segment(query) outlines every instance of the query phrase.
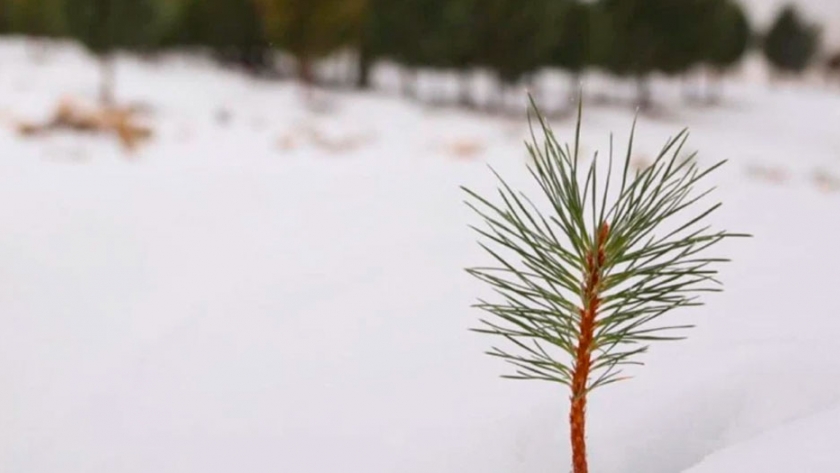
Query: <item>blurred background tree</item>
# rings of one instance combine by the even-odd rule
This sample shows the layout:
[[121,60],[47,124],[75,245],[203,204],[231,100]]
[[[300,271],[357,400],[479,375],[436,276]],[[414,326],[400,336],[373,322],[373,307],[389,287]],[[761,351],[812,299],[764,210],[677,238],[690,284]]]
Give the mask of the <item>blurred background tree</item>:
[[681,46],[682,34],[675,25],[685,23],[685,12],[679,10],[685,6],[666,0],[601,0],[598,5],[598,17],[597,31],[602,35],[596,64],[614,75],[635,80],[637,85],[637,104],[640,108],[647,109],[652,105],[648,78],[653,72],[665,70],[672,71],[676,69],[676,65],[669,62],[675,59],[674,48]]
[[427,67],[438,71],[453,72],[460,76],[459,101],[465,105],[472,105],[471,86],[469,79],[470,69],[476,65],[478,40],[475,23],[478,10],[481,6],[481,2],[474,0],[425,0],[430,4],[424,10],[431,13],[423,17],[419,51],[420,56],[415,63],[415,67]]
[[739,4],[732,0],[717,0],[715,4],[713,21],[710,26],[704,58],[705,62],[719,72],[723,72],[738,64],[743,58],[747,51],[753,36],[752,30],[745,12]]
[[35,37],[56,37],[63,33],[63,19],[60,8],[60,0],[4,0],[7,12],[7,23],[9,32]]
[[261,73],[270,69],[269,45],[265,35],[257,6],[253,1],[237,0],[182,0],[182,4],[176,13],[176,18],[168,29],[165,41],[167,45],[209,48],[220,62],[242,66],[251,73]]
[[[476,0],[369,0],[360,55],[363,62],[359,69],[369,68],[369,62],[374,58],[382,58],[397,62],[409,69],[402,88],[406,95],[413,95],[412,80],[416,69],[425,68],[463,73],[475,64],[476,56],[475,16],[480,3]],[[368,81],[363,71],[359,85],[363,85]]]
[[[719,84],[721,76],[739,64],[747,52],[752,42],[753,33],[745,12],[739,4],[732,0],[716,0],[713,17],[709,26],[707,39],[703,57],[703,63],[708,66],[714,77],[714,82]],[[718,101],[720,97],[720,91],[713,92],[713,88],[708,83],[706,93],[706,103],[712,103]]]
[[110,104],[114,102],[115,72],[111,54],[119,49],[136,51],[152,48],[159,43],[161,33],[159,4],[153,0],[63,0],[62,12],[66,22],[67,32],[82,43],[99,59],[101,76],[100,80],[99,97],[102,104]]
[[550,64],[568,72],[570,80],[568,102],[574,103],[579,94],[582,76],[586,68],[593,63],[593,33],[593,19],[594,9],[590,4],[577,0],[564,0],[557,24],[557,35],[549,57]]
[[60,0],[3,0],[0,4],[0,32],[29,36],[30,42],[30,53],[34,59],[39,60],[43,59],[46,48],[44,38],[54,38],[61,35],[64,29],[63,20],[60,10]]
[[548,65],[561,37],[559,28],[566,2],[554,0],[532,0],[524,7],[519,0],[485,0],[477,10],[474,18],[476,43],[475,58],[476,64],[493,71],[500,87],[491,103],[498,108],[502,104],[507,88],[511,85],[529,76],[543,66]]
[[365,16],[367,0],[257,0],[267,38],[274,46],[282,48],[293,54],[297,61],[299,78],[307,85],[315,82],[314,61],[328,55],[345,46],[359,43]]
[[[368,0],[362,19],[362,26],[359,41],[359,75],[358,84],[362,87],[369,86],[369,73],[373,61],[385,59],[397,62],[411,70],[413,58],[419,56],[416,50],[421,39],[422,26],[417,25],[422,19],[423,10],[421,0]],[[404,76],[402,89],[405,95],[410,95],[413,90],[408,84],[408,80]]]
[[[475,105],[474,71],[489,72],[496,84],[485,104],[499,108],[512,85],[534,85],[533,79],[545,68],[558,68],[569,75],[569,100],[576,96],[587,72],[596,69],[637,84],[636,104],[646,109],[653,105],[650,77],[660,75],[690,79],[707,77],[706,102],[715,101],[710,84],[739,64],[754,42],[748,16],[738,0],[473,0],[0,0],[0,31],[40,38],[66,36],[79,41],[100,58],[102,77],[99,95],[104,102],[112,101],[114,83],[111,53],[119,49],[147,53],[177,48],[192,52],[208,51],[217,61],[257,73],[274,71],[275,51],[285,51],[296,60],[298,77],[307,85],[317,82],[317,63],[337,53],[352,53],[356,58],[341,84],[355,81],[358,88],[370,88],[373,65],[384,60],[398,65],[405,95],[416,96],[419,71],[444,73],[455,80],[457,101],[463,105]],[[786,7],[759,43],[769,64],[778,72],[797,73],[808,67],[819,48],[818,28],[804,22],[792,7]],[[451,81],[425,81],[423,98],[452,100]]]
[[9,7],[6,2],[9,0],[0,0],[0,34],[9,34],[8,27],[8,13]]
[[801,17],[795,7],[788,5],[781,10],[766,35],[763,42],[763,52],[769,63],[778,73],[787,74],[800,74],[809,65],[819,49],[820,31],[816,25],[808,23]]

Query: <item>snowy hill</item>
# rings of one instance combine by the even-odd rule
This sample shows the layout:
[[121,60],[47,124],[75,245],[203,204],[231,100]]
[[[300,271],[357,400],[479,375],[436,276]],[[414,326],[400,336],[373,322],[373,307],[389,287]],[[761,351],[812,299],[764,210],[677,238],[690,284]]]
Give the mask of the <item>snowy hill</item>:
[[[332,93],[323,112],[304,108],[296,85],[253,80],[190,61],[120,62],[118,97],[150,107],[155,139],[129,158],[112,139],[64,134],[24,141],[10,126],[16,118],[44,117],[64,93],[93,97],[97,76],[91,60],[72,47],[52,51],[44,64],[33,63],[19,42],[0,43],[0,107],[5,125],[0,134],[0,471],[12,473],[246,472],[355,473],[532,473],[567,470],[566,392],[552,386],[500,380],[504,367],[483,353],[490,341],[467,331],[479,316],[468,307],[484,289],[461,270],[485,259],[467,226],[473,217],[463,204],[459,184],[490,193],[494,185],[488,162],[518,187],[535,190],[525,171],[525,119],[488,117],[456,110],[428,108],[381,94]],[[647,159],[684,125],[703,164],[730,159],[715,179],[724,206],[715,222],[730,230],[754,233],[755,239],[725,243],[733,262],[722,269],[727,292],[709,297],[707,307],[675,315],[698,325],[687,341],[654,347],[633,379],[597,392],[589,404],[591,470],[603,473],[791,472],[837,473],[840,459],[836,446],[840,400],[840,301],[836,296],[840,225],[840,92],[795,85],[726,84],[726,104],[716,108],[680,107],[676,88],[659,85],[666,117],[640,119],[637,158]],[[611,130],[622,144],[633,118],[625,108],[590,106],[584,118],[585,152],[605,151]],[[570,139],[571,120],[554,123],[561,139]]]

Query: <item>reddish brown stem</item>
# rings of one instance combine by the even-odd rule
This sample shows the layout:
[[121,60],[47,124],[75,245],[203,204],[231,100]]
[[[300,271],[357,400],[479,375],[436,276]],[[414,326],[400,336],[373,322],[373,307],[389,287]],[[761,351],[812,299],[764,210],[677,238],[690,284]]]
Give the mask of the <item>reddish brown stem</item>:
[[572,379],[572,389],[570,421],[573,468],[573,473],[588,473],[585,431],[585,418],[587,398],[587,387],[591,365],[591,357],[596,317],[600,303],[600,276],[605,257],[604,247],[609,234],[609,224],[603,223],[599,229],[595,249],[586,254],[586,268],[584,276],[583,307],[580,312],[579,338],[575,356],[575,361]]

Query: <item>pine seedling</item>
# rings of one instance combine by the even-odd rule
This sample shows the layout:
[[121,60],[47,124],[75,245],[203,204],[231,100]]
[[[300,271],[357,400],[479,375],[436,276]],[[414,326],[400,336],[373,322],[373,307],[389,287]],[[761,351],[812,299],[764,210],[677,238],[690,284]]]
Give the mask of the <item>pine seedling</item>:
[[749,236],[713,230],[706,220],[721,204],[704,204],[713,188],[695,192],[704,179],[726,161],[701,170],[693,154],[684,158],[682,153],[688,134],[685,130],[668,140],[652,164],[644,170],[630,171],[635,121],[624,158],[623,172],[613,175],[612,136],[606,178],[600,177],[597,153],[588,166],[582,166],[579,159],[581,120],[580,104],[573,148],[561,147],[532,100],[531,104],[545,140],[539,145],[531,127],[529,172],[539,185],[546,210],[542,212],[528,196],[511,188],[499,175],[499,203],[494,203],[467,188],[468,204],[484,220],[484,228],[472,227],[482,238],[480,244],[494,260],[496,266],[472,268],[467,271],[490,286],[501,300],[494,302],[480,300],[476,307],[491,315],[474,331],[502,338],[512,350],[494,347],[486,353],[511,363],[513,371],[504,378],[549,381],[567,386],[571,390],[569,416],[573,473],[588,473],[585,429],[587,397],[592,390],[625,379],[621,370],[629,365],[640,365],[639,358],[653,341],[683,339],[679,332],[692,326],[663,323],[662,317],[675,309],[702,305],[700,294],[722,290],[716,278],[716,265],[729,260],[705,255],[710,248],[725,238]]

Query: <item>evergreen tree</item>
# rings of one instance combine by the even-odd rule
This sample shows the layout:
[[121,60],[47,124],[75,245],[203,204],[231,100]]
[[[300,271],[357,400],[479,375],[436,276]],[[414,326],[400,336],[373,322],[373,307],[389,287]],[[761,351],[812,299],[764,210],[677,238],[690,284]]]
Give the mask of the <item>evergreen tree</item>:
[[633,77],[638,83],[638,104],[645,109],[652,104],[647,79],[651,73],[660,72],[673,75],[685,72],[701,60],[702,43],[705,38],[703,17],[707,15],[709,8],[709,0],[602,0],[596,5],[597,43],[595,55],[597,65],[618,76]]
[[383,12],[382,4],[388,3],[382,0],[368,0],[362,16],[359,40],[357,47],[358,60],[357,63],[357,76],[356,87],[359,89],[366,89],[370,87],[370,72],[374,61],[381,57],[382,48],[383,46],[379,32],[379,24],[382,20],[381,16]]
[[424,39],[430,30],[430,25],[435,25],[440,12],[426,8],[430,6],[439,6],[440,0],[370,0],[369,5],[370,17],[370,33],[366,38],[370,48],[377,56],[385,57],[405,65],[412,66],[423,65],[426,59],[423,46]]
[[420,49],[423,62],[430,67],[438,69],[463,69],[471,65],[475,58],[475,38],[472,22],[480,3],[473,0],[425,0],[428,5],[424,12],[430,13],[423,22],[425,37],[421,42]]
[[557,27],[562,18],[564,3],[554,0],[534,0],[527,2],[516,0],[484,0],[474,16],[474,25],[477,43],[475,53],[476,63],[494,71],[503,88],[520,80],[525,76],[550,63],[551,57],[560,39],[560,31]]
[[484,223],[474,227],[491,263],[467,271],[493,289],[493,297],[475,304],[486,315],[474,331],[492,336],[499,342],[486,353],[510,364],[511,371],[503,378],[548,381],[568,388],[570,407],[568,420],[574,473],[588,473],[586,422],[588,397],[592,391],[627,378],[620,373],[625,366],[642,364],[639,359],[654,341],[679,340],[686,325],[667,321],[674,311],[702,304],[701,295],[722,290],[717,277],[717,264],[728,261],[709,251],[725,238],[748,236],[712,229],[707,220],[721,204],[707,201],[706,177],[724,162],[702,169],[692,155],[684,156],[686,130],[667,142],[649,168],[632,173],[633,137],[632,131],[622,167],[613,172],[613,160],[593,159],[584,166],[580,154],[580,113],[573,144],[563,146],[537,112],[541,134],[533,133],[528,148],[532,158],[530,170],[540,192],[533,196],[510,187],[500,176],[498,192],[491,199],[468,190],[468,204]]
[[669,45],[665,50],[665,57],[660,71],[671,75],[690,73],[696,66],[704,65],[719,74],[736,64],[742,57],[748,44],[750,32],[746,17],[740,6],[732,0],[686,0],[678,4],[679,11],[664,31]]
[[101,68],[100,101],[106,104],[112,103],[115,83],[115,75],[112,54],[116,49],[139,50],[148,49],[154,46],[160,35],[156,4],[155,0],[63,0],[64,6],[63,11],[68,32],[71,36],[80,41],[99,58]]
[[714,0],[714,14],[709,21],[707,39],[704,43],[703,56],[703,63],[706,67],[707,78],[705,102],[714,103],[720,95],[720,91],[714,92],[714,83],[719,83],[721,75],[739,63],[745,54],[751,42],[751,28],[743,8],[733,0]]
[[0,34],[4,34],[8,32],[8,12],[9,8],[7,4],[7,0],[0,0]]
[[735,0],[717,0],[716,4],[712,30],[708,36],[707,46],[704,56],[704,61],[718,72],[722,72],[732,67],[742,59],[750,44],[752,34],[749,21],[743,8]]
[[[399,63],[406,67],[413,67],[416,62],[415,58],[419,56],[418,45],[422,38],[421,29],[418,23],[423,17],[422,0],[368,0],[362,23],[362,34],[360,38],[360,81],[365,82],[367,78],[367,70],[374,59],[386,58]],[[404,82],[402,91],[407,94],[410,89]]]
[[185,14],[192,0],[154,0],[154,6],[157,18],[159,34],[155,34],[155,41],[149,44],[155,49],[162,49],[183,46],[182,40],[185,36],[184,29]]
[[666,49],[661,71],[672,76],[687,76],[706,60],[711,45],[717,41],[718,27],[717,13],[723,0],[685,0],[676,6],[681,10],[674,16],[673,21],[668,24],[664,32],[668,40],[669,45]]
[[598,31],[601,36],[598,59],[598,64],[611,73],[623,77],[634,77],[638,85],[638,103],[647,107],[650,103],[650,94],[646,82],[647,76],[655,71],[661,62],[661,52],[664,46],[662,28],[659,24],[658,6],[659,0],[602,0],[599,5]]
[[614,21],[611,17],[611,11],[608,5],[605,4],[605,0],[601,0],[589,4],[590,10],[589,14],[590,28],[589,66],[602,71],[618,75],[619,71],[613,66],[612,50],[617,36],[615,31],[611,30],[612,24]]
[[816,25],[809,24],[804,21],[793,6],[786,6],[781,10],[765,38],[763,45],[763,52],[768,61],[777,71],[791,73],[800,73],[806,69],[815,55],[819,47],[820,33]]
[[592,62],[593,8],[590,4],[575,0],[566,1],[557,26],[558,32],[558,37],[551,55],[551,64],[559,67],[569,72],[571,76],[570,98],[576,95],[580,78],[585,68]]
[[297,58],[300,78],[307,84],[314,82],[314,61],[333,52],[343,46],[358,44],[362,29],[367,0],[256,0],[260,10],[260,16],[263,20],[264,30],[269,41],[291,52]]
[[445,70],[463,70],[473,65],[475,58],[475,40],[473,22],[479,2],[475,0],[370,0],[366,17],[363,48],[368,61],[373,57],[386,57],[399,63],[408,68],[429,68]]
[[[442,38],[437,41],[438,49],[445,51],[443,63],[449,68],[458,72],[462,76],[459,101],[462,106],[473,106],[471,73],[473,68],[478,65],[479,37],[475,34],[478,30],[477,13],[484,3],[480,0],[451,0],[447,6],[445,12],[442,31],[438,32]],[[447,50],[446,44],[451,45]]]
[[171,45],[202,46],[211,48],[220,61],[243,65],[252,72],[264,71],[268,66],[268,46],[255,3],[251,0],[187,0],[177,14],[177,21],[172,22],[166,42]]
[[62,21],[59,0],[4,0],[7,12],[8,29],[12,32],[29,36],[46,37],[58,36],[62,30]]
[[[443,71],[454,71],[464,76],[475,63],[477,57],[474,21],[481,2],[473,0],[422,0],[424,8],[421,13],[419,46],[417,51],[419,55],[416,59],[415,65]],[[460,97],[462,103],[470,104],[470,84],[462,81]]]

